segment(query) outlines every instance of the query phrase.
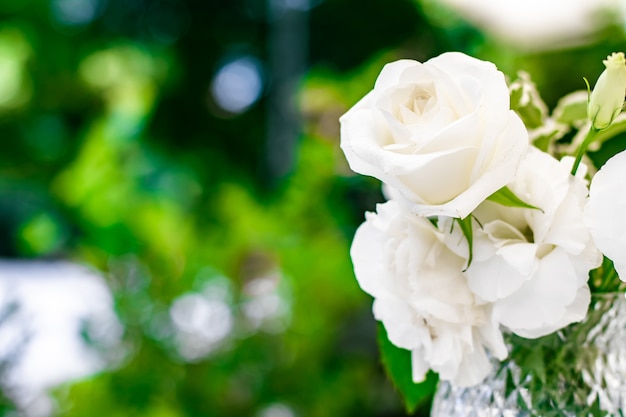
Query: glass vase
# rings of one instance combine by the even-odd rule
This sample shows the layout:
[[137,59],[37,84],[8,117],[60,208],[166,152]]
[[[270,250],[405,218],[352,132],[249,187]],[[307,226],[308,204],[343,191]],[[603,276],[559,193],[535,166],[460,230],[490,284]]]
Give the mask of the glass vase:
[[536,339],[524,339],[514,335],[507,335],[507,342],[510,348],[510,357],[502,362],[494,361],[494,369],[482,384],[467,388],[460,388],[443,381],[438,386],[431,413],[432,417],[467,417],[586,416],[626,416],[626,299],[623,293],[593,295],[588,314],[584,321],[569,326],[551,335]]

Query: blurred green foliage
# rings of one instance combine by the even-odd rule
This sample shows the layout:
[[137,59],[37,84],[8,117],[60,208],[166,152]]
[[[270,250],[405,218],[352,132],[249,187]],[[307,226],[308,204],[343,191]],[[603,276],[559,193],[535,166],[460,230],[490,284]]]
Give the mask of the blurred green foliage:
[[[460,50],[497,63],[512,77],[519,68],[531,71],[549,105],[584,76],[593,77],[608,47],[593,46],[553,53],[526,54],[502,48],[453,13],[430,2],[329,0],[315,4],[309,13],[309,70],[303,77],[298,100],[304,122],[293,171],[284,178],[271,178],[266,156],[266,101],[274,86],[268,81],[258,102],[242,114],[224,114],[209,95],[213,75],[230,54],[249,54],[266,61],[270,26],[266,2],[250,0],[233,1],[133,0],[122,1],[0,0],[0,200],[0,256],[16,258],[66,258],[96,266],[107,278],[124,331],[122,354],[100,347],[113,366],[97,375],[55,389],[59,416],[260,416],[405,416],[404,405],[381,368],[369,298],[355,282],[349,257],[350,240],[364,213],[383,200],[376,180],[351,174],[338,147],[338,117],[370,90],[383,63],[402,57],[424,60],[447,50]],[[194,334],[180,334],[172,318],[172,305],[199,295],[227,307],[220,325],[229,325],[221,337],[210,342],[194,339]],[[416,415],[427,415],[429,387],[425,387]],[[264,313],[263,300],[272,300]]]

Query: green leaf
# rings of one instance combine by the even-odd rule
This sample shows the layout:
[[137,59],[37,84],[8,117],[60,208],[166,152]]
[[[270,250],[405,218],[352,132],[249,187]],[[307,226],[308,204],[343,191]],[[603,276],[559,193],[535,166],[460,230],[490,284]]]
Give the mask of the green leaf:
[[504,206],[511,207],[534,209],[540,210],[539,208],[531,205],[525,202],[518,197],[506,186],[500,189],[488,197],[487,196],[487,200],[491,201]]
[[548,113],[548,109],[545,103],[542,99],[535,85],[530,78],[528,73],[520,71],[516,80],[511,83],[510,88],[510,101],[511,109],[515,111],[520,117],[527,128],[534,129],[543,125]]
[[558,123],[568,125],[572,125],[577,123],[584,123],[587,119],[588,91],[581,90],[566,95],[559,100],[552,114],[553,119]]
[[589,285],[592,294],[610,292],[623,292],[626,287],[626,285],[619,277],[615,268],[612,260],[604,256],[603,261],[600,267],[589,272]]
[[458,223],[461,228],[462,232],[466,239],[468,243],[468,248],[469,252],[467,265],[465,269],[469,268],[471,264],[473,257],[473,239],[472,218],[471,214],[463,219],[457,218],[453,219]]
[[556,124],[552,126],[547,125],[530,132],[530,140],[533,145],[544,152],[550,153],[551,145],[563,137],[570,130],[567,126]]
[[413,413],[417,407],[429,400],[434,393],[437,385],[438,378],[436,374],[429,372],[424,382],[416,383],[412,382],[411,352],[397,347],[388,340],[387,334],[382,324],[378,322],[378,330],[377,335],[378,343],[381,353],[382,362],[389,378],[402,397],[408,413]]
[[537,378],[541,381],[545,383],[546,381],[546,374],[545,357],[543,348],[540,344],[536,348],[529,350],[525,356],[521,361],[520,365],[528,372],[532,373],[533,377]]

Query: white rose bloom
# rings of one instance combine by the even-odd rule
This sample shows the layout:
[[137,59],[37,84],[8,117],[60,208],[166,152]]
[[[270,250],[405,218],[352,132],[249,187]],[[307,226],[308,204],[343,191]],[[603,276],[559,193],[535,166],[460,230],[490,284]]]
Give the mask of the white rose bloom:
[[384,324],[390,341],[397,346],[412,351],[413,380],[417,382],[423,380],[429,368],[438,373],[440,378],[451,381],[458,386],[468,386],[481,382],[492,368],[486,353],[487,348],[496,358],[503,359],[508,355],[497,323],[492,319],[490,306],[477,304],[462,272],[467,259],[455,254],[443,244],[444,234],[440,232],[426,219],[412,214],[407,206],[395,201],[390,201],[377,207],[378,213],[367,213],[367,219],[356,232],[351,250],[355,273],[361,288],[375,298],[373,309],[375,317]]
[[[515,181],[508,186],[523,201],[540,209],[510,208],[488,201],[480,205],[473,214],[480,226],[474,227],[473,261],[466,273],[470,289],[482,300],[493,303],[493,314],[501,323],[522,337],[535,338],[551,333],[573,322],[580,321],[585,317],[590,299],[590,291],[587,283],[589,271],[601,265],[601,257],[584,222],[583,213],[587,190],[584,180],[584,169],[579,169],[579,177],[571,177],[572,158],[566,158],[561,162],[535,148],[531,148],[520,165]],[[461,232],[457,230],[447,238],[452,240],[451,248],[458,249],[455,245]]]
[[623,151],[610,158],[593,177],[591,184],[589,197],[585,209],[586,221],[590,228],[594,241],[603,254],[612,260],[620,279],[626,281],[626,163],[626,152]]
[[464,218],[487,197],[511,181],[515,174],[517,166],[528,146],[528,134],[521,120],[510,108],[509,93],[503,74],[491,63],[479,60],[460,53],[445,53],[424,63],[408,60],[401,60],[386,65],[380,74],[373,89],[341,118],[341,146],[351,167],[355,172],[375,177],[398,190],[413,206],[413,212],[423,215],[441,215]]

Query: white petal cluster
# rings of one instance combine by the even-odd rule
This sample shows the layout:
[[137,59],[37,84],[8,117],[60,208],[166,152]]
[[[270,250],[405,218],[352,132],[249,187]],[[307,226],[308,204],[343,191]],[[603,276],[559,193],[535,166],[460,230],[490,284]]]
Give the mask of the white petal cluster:
[[590,291],[587,283],[589,271],[601,265],[601,257],[584,222],[583,214],[587,193],[586,185],[582,178],[569,175],[572,163],[571,157],[559,162],[551,156],[532,147],[520,165],[516,178],[508,187],[518,196],[538,209],[506,207],[486,200],[473,214],[481,226],[474,229],[474,259],[466,274],[470,288],[479,298],[493,305],[494,318],[515,333],[523,337],[532,338],[543,336],[585,317],[590,299]]
[[[590,270],[600,265],[601,257],[584,222],[584,208],[588,191],[581,170],[580,177],[571,177],[572,158],[560,161],[534,148],[530,148],[509,188],[536,209],[507,207],[486,200],[473,213],[476,225],[473,236],[473,259],[468,268],[469,246],[455,218],[439,216],[435,222],[414,214],[403,202],[393,199],[377,207],[377,213],[370,213],[355,235],[351,250],[356,276],[361,287],[375,298],[373,310],[376,318],[384,324],[391,342],[397,346],[412,351],[414,381],[421,381],[429,368],[439,373],[440,378],[451,381],[458,386],[472,385],[481,381],[490,370],[487,352],[500,360],[508,355],[500,333],[503,326],[521,337],[534,338],[551,333],[585,317],[590,299],[590,291],[587,282]],[[389,196],[397,195],[393,189],[388,189]]]
[[[362,289],[374,297],[373,315],[385,326],[390,342],[412,352],[413,380],[421,381],[429,368],[459,387],[479,383],[490,370],[489,356],[504,359],[508,353],[501,333],[505,329],[525,338],[541,337],[585,318],[590,301],[589,272],[602,264],[602,251],[613,260],[622,278],[626,279],[626,216],[622,216],[626,202],[626,153],[611,160],[593,179],[589,201],[584,164],[571,176],[574,158],[559,160],[529,145],[527,131],[519,117],[512,112],[503,75],[490,63],[452,52],[423,63],[402,60],[385,66],[373,90],[341,118],[341,146],[353,171],[381,179],[388,201],[368,216],[355,234],[351,251],[356,277]],[[506,200],[508,190],[522,202]],[[601,122],[605,116],[601,111],[595,120]]]
[[439,231],[426,219],[412,214],[406,206],[393,200],[378,206],[378,213],[368,213],[367,220],[358,230],[355,235],[351,251],[356,276],[361,287],[375,298],[373,310],[376,318],[383,322],[391,342],[397,346],[412,351],[413,378],[416,382],[423,380],[428,369],[438,372],[442,379],[450,380],[460,386],[472,385],[481,381],[491,369],[486,350],[502,360],[508,354],[489,305],[477,303],[476,297],[470,290],[462,272],[466,259],[454,253],[444,244],[445,234]]
[[594,240],[599,249],[614,262],[615,268],[621,280],[626,282],[626,152],[623,151],[609,159],[595,175],[592,180],[589,197],[585,210],[587,224],[589,225]]

